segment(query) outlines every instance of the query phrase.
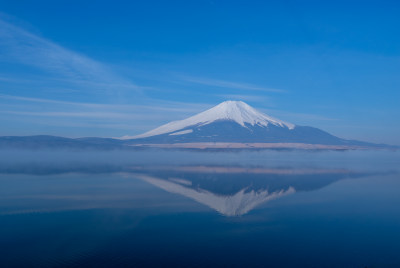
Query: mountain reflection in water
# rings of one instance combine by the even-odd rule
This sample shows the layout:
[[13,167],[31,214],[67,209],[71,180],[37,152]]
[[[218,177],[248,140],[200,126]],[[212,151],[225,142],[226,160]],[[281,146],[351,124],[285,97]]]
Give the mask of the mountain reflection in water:
[[187,166],[183,167],[154,167],[146,172],[141,169],[142,173],[133,174],[133,176],[171,193],[182,195],[207,206],[226,216],[240,216],[245,214],[260,205],[267,202],[296,192],[317,190],[339,180],[359,177],[365,175],[340,169],[276,169],[211,166]]
[[[259,206],[270,201],[298,192],[315,191],[343,179],[366,177],[373,172],[357,172],[346,169],[334,168],[270,168],[259,166],[221,165],[217,166],[205,165],[127,165],[87,165],[81,164],[40,166],[31,164],[14,166],[0,169],[4,173],[9,174],[3,182],[9,186],[0,191],[3,201],[7,201],[8,206],[0,206],[0,214],[7,214],[109,208],[145,207],[170,206],[193,207],[193,201],[206,206],[225,216],[243,216]],[[178,203],[172,200],[175,196],[182,196]],[[163,192],[153,190],[162,188]],[[148,186],[144,187],[143,182]]]
[[160,151],[120,152],[15,152],[0,152],[0,246],[1,250],[0,267],[226,267],[387,267],[400,268],[400,234],[398,230],[400,216],[398,212],[400,177],[400,155],[396,152],[272,152],[204,153]]

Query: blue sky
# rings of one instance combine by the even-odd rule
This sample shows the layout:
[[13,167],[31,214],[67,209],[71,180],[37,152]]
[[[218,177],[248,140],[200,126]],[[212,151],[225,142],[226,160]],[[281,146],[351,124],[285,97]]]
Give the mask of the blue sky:
[[0,1],[0,135],[23,135],[46,134],[74,137],[89,136],[115,137],[138,134],[172,120],[182,119],[229,99],[242,100],[268,114],[293,123],[318,127],[341,137],[400,145],[400,4],[396,1],[256,1],[87,1]]

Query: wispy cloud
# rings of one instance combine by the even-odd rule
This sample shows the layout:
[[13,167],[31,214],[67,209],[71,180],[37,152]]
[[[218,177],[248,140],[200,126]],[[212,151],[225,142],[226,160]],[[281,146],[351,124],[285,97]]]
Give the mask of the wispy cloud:
[[275,116],[284,118],[294,123],[298,123],[298,121],[306,122],[319,121],[335,121],[340,119],[338,119],[324,116],[316,114],[304,113],[291,112],[279,110],[271,109],[259,109],[263,112]]
[[113,72],[113,71],[103,64],[86,56],[63,47],[53,42],[38,36],[5,21],[0,18],[0,50],[1,48],[0,58],[4,61],[16,62],[35,67],[50,73],[58,75],[62,78],[67,79],[71,83],[80,84],[84,86],[91,84],[98,87],[127,88],[137,90],[141,89],[137,85]]
[[205,78],[194,77],[186,76],[180,76],[180,79],[187,82],[204,85],[217,87],[234,89],[247,90],[257,91],[270,92],[277,92],[282,93],[287,91],[280,89],[264,87],[252,84],[237,82],[221,80]]
[[219,94],[216,96],[218,96],[224,99],[225,100],[236,100],[254,102],[262,102],[264,103],[270,99],[266,96],[254,95],[233,94]]
[[33,112],[13,111],[1,111],[1,113],[29,116],[34,116],[55,117],[74,117],[95,118],[101,118],[106,119],[115,118],[113,119],[120,118],[132,118],[132,115],[128,114],[121,113],[105,112]]
[[96,103],[75,102],[49,99],[17,96],[0,94],[0,117],[2,120],[39,125],[45,125],[53,127],[57,126],[79,128],[89,128],[103,129],[103,133],[109,133],[113,136],[122,136],[128,134],[134,135],[153,128],[170,121],[187,117],[211,107],[209,104],[193,103],[185,103],[173,101],[157,100],[152,99],[146,103],[135,105],[127,105]]
[[209,104],[199,103],[189,103],[183,102],[171,101],[152,99],[147,100],[148,104],[129,104],[131,105],[117,104],[91,103],[85,102],[75,102],[59,100],[40,98],[29,97],[9,95],[5,94],[0,94],[0,99],[6,100],[11,101],[34,103],[40,103],[52,105],[56,105],[58,108],[60,105],[67,106],[73,106],[77,108],[107,109],[112,110],[135,110],[142,111],[143,117],[146,113],[146,110],[160,111],[167,112],[193,113],[197,112],[206,107],[210,106]]

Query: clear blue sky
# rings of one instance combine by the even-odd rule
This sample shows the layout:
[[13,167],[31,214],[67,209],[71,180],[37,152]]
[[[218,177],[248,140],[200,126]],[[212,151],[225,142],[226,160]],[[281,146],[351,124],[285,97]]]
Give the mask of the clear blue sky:
[[268,114],[293,123],[318,127],[341,137],[400,145],[400,5],[398,1],[240,1],[13,1],[0,1],[0,135],[21,135],[48,134],[72,137],[89,136],[113,137],[137,134],[172,120],[182,119],[229,99],[242,100]]

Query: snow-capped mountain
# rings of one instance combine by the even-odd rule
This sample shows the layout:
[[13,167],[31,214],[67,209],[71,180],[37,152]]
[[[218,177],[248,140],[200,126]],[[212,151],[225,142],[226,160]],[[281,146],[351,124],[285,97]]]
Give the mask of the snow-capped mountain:
[[125,136],[121,138],[98,138],[94,137],[78,138],[68,138],[42,135],[38,136],[6,136],[0,137],[0,148],[16,148],[27,149],[50,148],[97,149],[131,149],[151,147],[164,148],[195,149],[317,149],[329,149],[338,150],[375,148],[386,149],[399,149],[399,147],[382,144],[377,144],[343,139],[332,135],[322,130],[313,127],[296,125],[275,118],[258,111],[241,101],[225,101],[210,109],[183,120],[171,122],[140,135],[134,136]]
[[210,109],[183,120],[175,121],[168,123],[157,128],[137,136],[126,136],[121,139],[129,140],[130,144],[158,144],[217,143],[270,143],[311,144],[343,146],[366,146],[370,144],[360,142],[341,139],[319,129],[306,126],[300,126],[277,119],[258,111],[242,101],[225,101]]
[[225,101],[210,109],[183,120],[170,122],[146,133],[132,137],[130,138],[144,138],[163,134],[176,135],[182,135],[192,133],[194,129],[219,121],[231,121],[236,123],[243,127],[247,127],[247,125],[255,126],[256,125],[266,127],[270,124],[281,127],[292,129],[295,127],[294,125],[266,115],[256,110],[247,104],[241,101]]

